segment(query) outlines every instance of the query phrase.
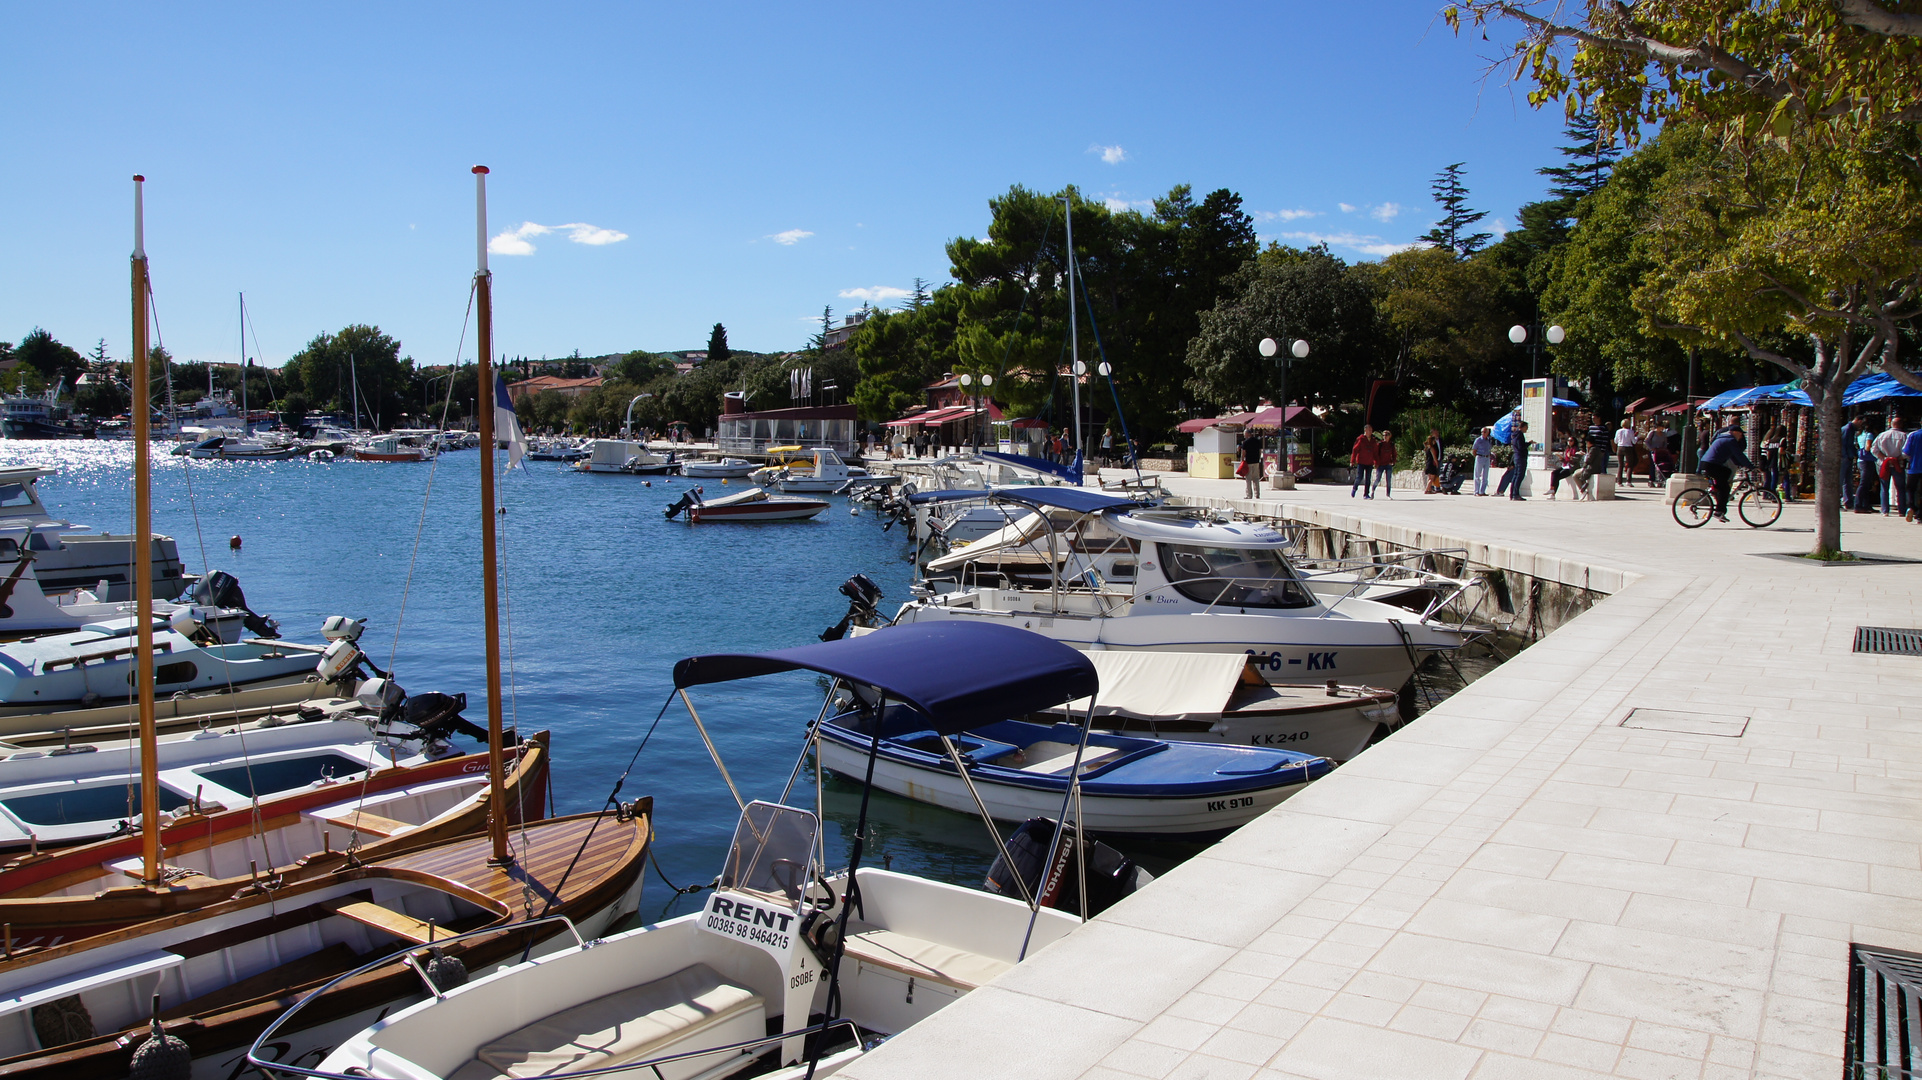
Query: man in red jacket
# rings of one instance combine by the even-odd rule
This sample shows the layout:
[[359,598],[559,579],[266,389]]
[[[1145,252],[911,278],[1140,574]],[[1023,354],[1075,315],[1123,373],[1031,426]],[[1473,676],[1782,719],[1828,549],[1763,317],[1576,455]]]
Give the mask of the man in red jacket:
[[1372,498],[1373,484],[1373,469],[1376,458],[1376,443],[1371,426],[1365,426],[1351,448],[1351,498],[1355,496],[1358,489],[1363,491],[1363,498]]

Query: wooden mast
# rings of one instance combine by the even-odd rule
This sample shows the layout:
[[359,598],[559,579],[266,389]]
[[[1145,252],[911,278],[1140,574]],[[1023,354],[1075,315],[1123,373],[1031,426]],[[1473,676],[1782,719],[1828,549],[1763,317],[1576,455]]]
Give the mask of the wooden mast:
[[135,244],[132,259],[132,407],[134,423],[134,506],[133,587],[136,604],[136,680],[141,772],[142,882],[152,889],[162,885],[160,803],[157,769],[157,740],[155,716],[150,463],[148,265],[144,249],[143,176],[135,174]]
[[494,460],[495,446],[494,422],[495,392],[491,360],[493,341],[491,318],[491,274],[488,268],[485,179],[489,171],[486,166],[473,166],[477,187],[477,268],[475,276],[476,309],[478,332],[478,383],[477,408],[480,443],[481,500],[484,583],[484,620],[490,790],[489,821],[493,864],[511,864],[504,792],[503,714],[498,623],[498,598]]

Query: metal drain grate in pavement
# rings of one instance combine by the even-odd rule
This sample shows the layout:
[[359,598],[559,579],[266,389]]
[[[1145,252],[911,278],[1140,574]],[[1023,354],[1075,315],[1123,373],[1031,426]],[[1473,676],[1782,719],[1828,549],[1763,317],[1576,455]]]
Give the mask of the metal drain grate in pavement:
[[1671,732],[1671,733],[1739,738],[1744,734],[1749,717],[1695,713],[1643,708],[1632,708],[1618,726],[1626,728]]
[[1852,650],[1857,653],[1922,656],[1922,630],[1898,628],[1858,626]]

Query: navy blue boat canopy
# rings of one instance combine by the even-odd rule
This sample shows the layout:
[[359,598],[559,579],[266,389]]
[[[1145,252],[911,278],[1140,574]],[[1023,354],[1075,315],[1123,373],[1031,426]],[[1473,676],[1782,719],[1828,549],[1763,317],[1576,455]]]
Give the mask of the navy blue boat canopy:
[[1046,637],[1008,625],[938,622],[888,627],[867,635],[758,654],[719,654],[686,658],[674,665],[675,686],[680,689],[794,670],[812,670],[876,690],[920,715],[901,731],[930,729],[949,736],[975,726],[1050,708],[1098,692],[1098,678],[1092,663],[1078,651]]
[[984,460],[1001,463],[1035,472],[1055,476],[1077,486],[1081,481],[1071,466],[1032,456],[994,451],[977,451],[977,455]]
[[995,493],[981,489],[942,489],[922,492],[918,491],[907,497],[908,502],[913,505],[971,500],[985,500]]
[[1110,510],[1132,508],[1139,505],[1134,500],[1115,496],[1096,490],[1073,487],[1051,486],[1023,486],[1000,489],[992,493],[996,498],[1032,506],[1065,509],[1076,513],[1089,514]]

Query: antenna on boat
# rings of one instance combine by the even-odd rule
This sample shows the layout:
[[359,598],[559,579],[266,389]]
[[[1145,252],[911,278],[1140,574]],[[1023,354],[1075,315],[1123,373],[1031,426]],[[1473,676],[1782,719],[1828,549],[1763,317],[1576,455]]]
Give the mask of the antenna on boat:
[[1083,486],[1086,480],[1080,464],[1085,460],[1085,445],[1083,437],[1080,386],[1082,367],[1078,351],[1078,322],[1075,311],[1076,258],[1072,236],[1072,202],[1075,192],[1071,186],[1064,197],[1065,205],[1067,268],[1067,292],[1071,354],[1070,376],[1074,417],[1076,475],[1072,478],[1075,486]]
[[477,266],[475,277],[479,393],[476,408],[480,440],[480,455],[486,685],[488,714],[489,828],[493,851],[491,864],[503,866],[511,864],[504,792],[504,761],[498,618],[499,603],[496,558],[496,531],[494,457],[495,447],[494,425],[495,389],[492,369],[491,274],[488,267],[485,178],[490,169],[478,164],[471,169],[476,179],[477,217]]
[[154,699],[152,547],[150,472],[149,351],[149,276],[144,244],[143,176],[136,173],[134,210],[135,232],[132,262],[132,395],[134,399],[134,530],[133,587],[135,594],[136,649],[135,668],[141,771],[142,882],[149,887],[158,888],[162,881],[160,808]]

